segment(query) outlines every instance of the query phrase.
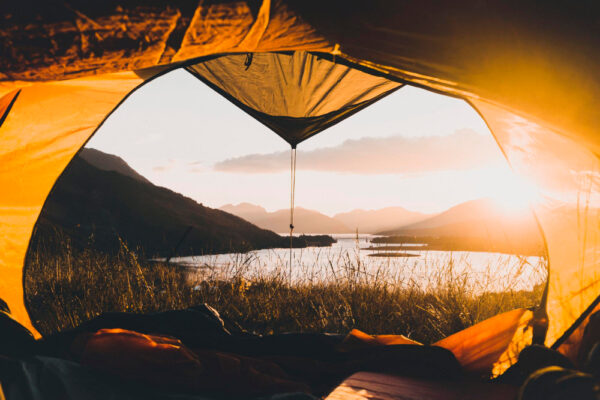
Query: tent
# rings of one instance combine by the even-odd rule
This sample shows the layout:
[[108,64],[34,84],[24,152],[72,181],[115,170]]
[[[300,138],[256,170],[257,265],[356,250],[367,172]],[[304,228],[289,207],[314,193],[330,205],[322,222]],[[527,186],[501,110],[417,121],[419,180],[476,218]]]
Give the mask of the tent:
[[126,0],[60,2],[32,0],[2,3],[0,29],[0,228],[0,292],[19,321],[33,329],[23,299],[23,265],[33,227],[53,185],[72,158],[117,106],[135,89],[173,69],[183,67],[288,141],[293,146],[407,84],[466,100],[485,120],[513,169],[538,189],[544,198],[534,209],[547,245],[549,261],[549,282],[546,306],[549,324],[545,344],[556,344],[565,354],[575,349],[586,315],[597,306],[600,289],[600,162],[600,111],[600,51],[599,2],[549,2],[502,0],[448,2],[439,0],[392,2],[363,2],[276,0],[151,1],[142,3]]

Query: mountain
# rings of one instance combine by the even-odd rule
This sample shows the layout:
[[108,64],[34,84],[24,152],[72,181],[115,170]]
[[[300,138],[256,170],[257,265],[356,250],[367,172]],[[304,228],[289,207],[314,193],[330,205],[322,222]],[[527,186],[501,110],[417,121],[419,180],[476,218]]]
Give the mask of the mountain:
[[492,222],[503,225],[507,224],[522,223],[536,224],[533,216],[530,212],[510,213],[500,207],[491,199],[484,198],[465,202],[451,208],[439,214],[415,223],[407,224],[396,229],[385,232],[382,234],[396,234],[406,232],[419,232],[434,229],[443,231],[446,227],[458,224],[463,224],[467,223],[472,225],[485,224]]
[[[294,211],[294,231],[300,233],[331,234],[347,233],[352,231],[346,225],[328,216],[313,210],[305,209],[297,206]],[[269,213],[255,222],[256,225],[266,229],[272,230],[280,233],[289,231],[290,217],[290,212],[287,208]]]
[[117,156],[103,152],[93,148],[83,148],[77,156],[91,165],[103,171],[113,171],[125,176],[128,176],[142,182],[151,183],[147,179],[138,173],[133,169],[121,158]]
[[165,188],[155,186],[132,169],[122,159],[94,150],[85,149],[80,155],[76,156],[57,182],[46,202],[37,225],[34,242],[44,241],[59,248],[65,244],[61,237],[69,237],[73,246],[81,248],[90,246],[108,252],[117,252],[121,246],[120,239],[131,249],[142,248],[147,256],[165,256],[171,253],[186,231],[191,227],[179,250],[178,255],[201,254],[289,246],[287,240],[273,232],[258,227],[238,217],[223,211],[206,207],[189,198]]
[[410,224],[423,220],[431,216],[430,215],[417,212],[413,212],[401,207],[388,207],[375,210],[365,210],[359,209],[344,213],[336,214],[333,218],[339,221],[348,227],[353,231],[357,229],[362,233],[374,233],[395,228],[399,226]]
[[266,209],[260,206],[248,203],[241,203],[237,205],[229,204],[225,205],[219,208],[221,210],[240,217],[248,221],[262,218],[268,215]]
[[[268,212],[262,207],[246,203],[242,203],[237,205],[230,204],[220,207],[221,210],[226,211],[245,219],[262,228],[281,233],[289,232],[290,216],[289,209],[284,209],[272,212]],[[296,207],[294,211],[294,220],[295,232],[301,233],[330,234],[349,233],[353,231],[340,221],[313,210]]]
[[500,216],[501,209],[490,199],[479,199],[465,202],[451,208],[437,215],[412,224],[407,224],[399,229],[403,231],[409,230],[416,231],[433,228],[446,226],[450,224],[461,223],[468,221],[473,221],[493,219]]
[[510,253],[533,254],[539,254],[543,252],[544,244],[536,221],[531,211],[510,211],[498,206],[492,199],[479,199],[465,202],[453,207],[442,213],[425,220],[380,232],[381,235],[406,237],[410,236],[424,238],[423,242],[434,243],[439,249],[496,251]]
[[[336,214],[333,218],[314,210],[296,207],[294,213],[294,219],[295,231],[303,233],[353,233],[358,228],[361,233],[373,233],[422,220],[430,216],[430,215],[409,211],[401,207],[391,207],[375,210],[355,210],[351,212]],[[242,203],[235,205],[231,204],[223,205],[220,209],[238,216],[263,228],[282,233],[289,231],[289,209],[284,209],[273,212],[269,212],[261,206],[248,203]]]

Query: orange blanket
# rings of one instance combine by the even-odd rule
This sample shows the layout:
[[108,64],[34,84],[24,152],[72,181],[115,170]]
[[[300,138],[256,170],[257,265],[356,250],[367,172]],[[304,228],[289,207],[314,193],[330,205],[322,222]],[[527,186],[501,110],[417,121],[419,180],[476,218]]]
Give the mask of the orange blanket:
[[73,346],[73,352],[82,364],[94,367],[127,378],[183,392],[216,392],[230,394],[260,395],[285,392],[309,392],[308,387],[304,384],[289,380],[287,376],[276,364],[266,361],[213,351],[199,350],[192,351],[184,346],[179,340],[159,335],[148,335],[121,329],[102,329],[95,333],[80,336]]
[[[449,336],[433,344],[451,351],[464,369],[478,375],[492,374],[497,376],[503,372],[516,361],[518,354],[526,345],[531,344],[531,323],[533,316],[532,312],[525,309],[516,309],[495,316]],[[355,329],[351,331],[339,347],[343,352],[366,346],[374,346],[408,344],[420,344],[402,335],[369,335]]]
[[[309,359],[282,357],[253,358],[212,350],[187,348],[177,339],[162,335],[150,335],[122,329],[102,329],[94,333],[81,334],[73,343],[72,352],[80,363],[127,378],[163,387],[171,391],[256,395],[264,395],[286,392],[311,392],[311,387],[304,383],[329,385],[340,377],[368,368],[377,370],[396,367],[398,363],[415,363],[423,358],[432,365],[423,369],[428,374],[444,367],[460,370],[460,365],[451,366],[452,361],[437,353],[438,363],[434,360],[437,354],[424,347],[422,352],[414,352],[416,342],[401,335],[386,335],[372,336],[354,329],[337,348],[337,352],[346,353],[358,350],[361,358],[347,362],[327,363]],[[510,365],[512,355],[518,354],[518,347],[526,344],[531,311],[518,309],[496,316],[439,341],[435,345],[451,351],[465,370],[478,375],[489,374],[496,368],[505,364]],[[378,356],[373,359],[364,352],[364,347],[395,345],[406,345],[404,362],[401,355],[392,352],[392,363]],[[406,365],[402,373],[410,373],[417,366]]]

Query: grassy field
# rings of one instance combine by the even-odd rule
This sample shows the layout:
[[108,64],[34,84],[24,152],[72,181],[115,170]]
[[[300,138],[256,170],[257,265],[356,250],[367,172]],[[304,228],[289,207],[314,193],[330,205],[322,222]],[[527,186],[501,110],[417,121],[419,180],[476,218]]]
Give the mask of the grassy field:
[[[422,278],[398,282],[384,270],[366,274],[363,264],[349,256],[343,263],[332,266],[333,279],[307,280],[290,284],[284,263],[278,270],[267,274],[248,270],[249,266],[242,262],[224,270],[206,268],[196,274],[181,266],[144,261],[124,246],[119,255],[107,256],[92,250],[76,251],[67,246],[58,254],[38,246],[33,248],[28,257],[26,280],[27,301],[38,328],[45,334],[72,327],[105,311],[148,312],[181,308],[200,303],[210,304],[229,320],[250,331],[263,334],[283,332],[330,332],[345,333],[354,328],[373,334],[390,333],[403,334],[424,343],[431,343],[501,312],[520,307],[531,307],[539,303],[545,271],[543,265],[538,266],[539,278],[531,290],[511,291],[511,283],[507,282],[506,289],[500,292],[486,291],[480,280],[475,283],[464,274],[455,273],[452,265],[434,267],[424,283]],[[489,282],[495,277],[486,276]],[[517,267],[515,278],[520,274]]]

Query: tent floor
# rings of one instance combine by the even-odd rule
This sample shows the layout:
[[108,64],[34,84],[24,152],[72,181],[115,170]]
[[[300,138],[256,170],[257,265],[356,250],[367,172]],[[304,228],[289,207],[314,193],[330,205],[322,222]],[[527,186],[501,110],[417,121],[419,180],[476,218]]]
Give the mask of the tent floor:
[[435,381],[411,378],[378,373],[360,372],[349,377],[330,393],[325,400],[365,400],[369,399],[420,400],[499,400],[516,399],[518,388],[514,386],[467,381]]

